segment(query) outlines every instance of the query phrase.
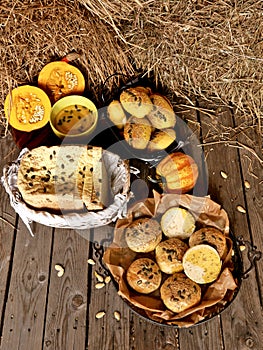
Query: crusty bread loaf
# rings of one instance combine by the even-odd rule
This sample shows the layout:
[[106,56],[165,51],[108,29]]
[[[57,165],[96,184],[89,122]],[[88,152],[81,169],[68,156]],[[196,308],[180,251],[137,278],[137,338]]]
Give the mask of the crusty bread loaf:
[[[101,203],[96,209],[102,209],[106,200],[103,196],[103,192],[101,189],[103,185],[102,176],[102,171],[103,164],[98,158],[97,153],[99,153],[101,158],[101,148],[92,147],[89,151],[86,146],[67,145],[67,146],[38,147],[26,153],[21,160],[18,172],[17,186],[25,202],[33,207],[41,209],[76,211],[84,209],[84,202],[88,209],[94,209],[90,204],[96,196],[96,204]],[[96,173],[89,174],[87,170],[93,168],[97,168]],[[89,152],[94,152],[94,157],[90,156]],[[106,196],[109,191],[103,191]]]
[[125,232],[125,236],[128,247],[132,250],[136,252],[140,252],[144,253],[148,252],[153,251],[162,238],[162,231],[159,222],[156,220],[148,218],[139,218],[131,223],[131,225],[126,228]]
[[181,240],[177,238],[170,238],[159,243],[155,249],[155,254],[157,263],[159,266],[162,272],[169,274],[174,274],[172,273],[183,271],[182,259],[184,254],[188,248],[187,244]]
[[183,273],[176,273],[169,277],[168,277],[162,285],[160,289],[161,298],[168,309],[176,313],[181,312],[195,305],[200,302],[201,298],[201,289],[199,285],[190,279]]
[[132,263],[129,267],[127,271],[127,276],[126,274],[128,284],[136,291],[140,293],[147,294],[152,292],[158,289],[161,283],[162,275],[160,270],[157,264],[152,260],[148,258],[139,258]]
[[221,262],[220,257],[217,251],[212,247],[208,245],[204,244],[200,244],[192,247],[187,250],[183,257],[183,265],[185,274],[191,279],[197,283],[202,284],[210,283],[216,280],[220,272],[221,268]]
[[221,259],[222,258],[223,258],[227,251],[227,244],[225,235],[219,230],[213,227],[204,227],[195,232],[190,236],[189,241],[189,246],[192,247],[201,244],[207,244],[211,246],[216,249]]

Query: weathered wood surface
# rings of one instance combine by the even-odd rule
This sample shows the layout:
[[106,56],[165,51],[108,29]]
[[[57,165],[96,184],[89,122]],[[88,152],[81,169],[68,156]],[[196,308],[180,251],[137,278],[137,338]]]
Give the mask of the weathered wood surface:
[[[112,238],[114,226],[111,225],[80,233],[73,230],[53,229],[38,224],[34,225],[35,237],[31,237],[24,225],[16,216],[9,203],[8,197],[1,186],[1,215],[0,246],[0,275],[1,279],[0,294],[1,326],[1,350],[15,349],[108,350],[140,350],[151,349],[177,350],[216,349],[233,350],[262,349],[263,335],[262,298],[263,278],[262,274],[263,260],[257,262],[256,267],[242,283],[238,296],[228,308],[219,316],[207,322],[191,328],[181,329],[156,325],[140,317],[126,305],[124,301],[118,296],[116,288],[112,281],[97,289],[98,277],[95,276],[95,271],[105,279],[107,272],[101,260],[102,248],[107,246]],[[242,143],[256,150],[258,155],[262,158],[260,143],[254,128],[249,132],[250,139],[240,130],[233,135],[230,127],[236,124],[246,126],[247,121],[243,121],[231,111],[223,108],[207,114],[205,109],[200,113],[194,108],[181,108],[180,114],[202,144],[209,174],[208,189],[205,180],[199,186],[200,195],[208,194],[228,212],[233,233],[256,245],[258,250],[263,251],[262,230],[263,226],[262,213],[262,165],[250,149],[241,147]],[[132,176],[132,189],[137,200],[145,197],[149,194],[148,186],[152,186],[146,178],[152,172],[145,166],[138,177]],[[1,140],[1,171],[4,164],[17,157],[18,151],[10,138]],[[55,267],[57,263],[64,268],[64,276],[58,277]],[[245,268],[249,265],[246,249],[243,253]],[[237,210],[238,204],[245,208],[246,213],[242,213]],[[133,161],[134,167],[142,167],[143,162]],[[102,318],[97,319],[96,314],[102,311],[106,312]],[[115,310],[120,314],[120,321],[114,317]],[[227,178],[221,177],[221,170],[227,174]],[[88,264],[88,259],[93,259],[95,264]],[[246,188],[245,181],[249,182],[251,188]],[[227,133],[231,142],[225,142]],[[213,107],[205,105],[200,107]],[[219,135],[222,134],[221,143]]]

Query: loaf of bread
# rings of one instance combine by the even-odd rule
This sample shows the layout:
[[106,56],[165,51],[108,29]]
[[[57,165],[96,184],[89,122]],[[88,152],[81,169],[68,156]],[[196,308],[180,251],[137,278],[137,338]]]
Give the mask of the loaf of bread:
[[168,309],[176,313],[181,312],[199,303],[201,299],[201,289],[199,285],[190,279],[183,273],[176,273],[171,276],[167,278],[160,288],[161,299]]
[[127,281],[130,286],[136,291],[144,294],[148,294],[158,289],[161,283],[162,275],[160,270],[158,266],[152,259],[146,258],[139,258],[132,263],[129,267],[127,271]]
[[29,205],[35,208],[68,211],[78,211],[84,209],[86,205],[87,210],[103,209],[108,203],[108,196],[109,190],[107,173],[102,160],[102,149],[98,147],[70,145],[64,146],[56,146],[48,147],[42,146],[34,149],[25,154],[21,160],[18,172],[17,185],[24,201]]

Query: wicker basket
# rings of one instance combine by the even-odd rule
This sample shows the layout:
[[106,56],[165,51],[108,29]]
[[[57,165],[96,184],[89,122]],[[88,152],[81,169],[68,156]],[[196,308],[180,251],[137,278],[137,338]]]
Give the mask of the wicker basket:
[[20,153],[17,159],[3,168],[3,175],[1,179],[3,185],[10,198],[10,204],[18,214],[27,227],[32,236],[33,234],[34,236],[30,223],[35,222],[48,226],[59,228],[69,228],[79,230],[89,229],[105,225],[125,216],[127,211],[127,205],[130,195],[130,176],[128,162],[123,160],[117,155],[103,149],[103,158],[108,174],[110,180],[111,178],[111,188],[113,195],[113,199],[111,204],[103,210],[96,212],[91,211],[83,213],[54,214],[47,211],[35,210],[27,206],[22,197],[17,187],[17,178],[18,170],[22,156],[29,151],[26,147]]

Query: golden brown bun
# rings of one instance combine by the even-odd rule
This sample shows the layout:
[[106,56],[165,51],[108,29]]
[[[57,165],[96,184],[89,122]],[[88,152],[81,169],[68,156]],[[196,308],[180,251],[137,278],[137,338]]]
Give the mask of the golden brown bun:
[[124,137],[127,143],[134,148],[139,149],[143,149],[147,148],[148,143],[150,139],[151,135],[152,128],[149,122],[146,118],[137,118],[133,116],[131,116],[125,125],[124,128]]
[[212,247],[206,244],[197,245],[192,247],[187,250],[183,257],[183,266],[185,274],[191,279],[197,283],[202,284],[210,283],[216,280],[221,270],[221,262],[220,257],[217,251]]
[[166,240],[159,243],[155,249],[156,261],[160,268],[162,272],[169,274],[173,274],[174,273],[183,271],[182,259],[184,254],[188,248],[187,244],[181,240],[176,238],[171,238]]
[[120,101],[124,109],[129,113],[134,116],[138,118],[142,118],[144,117],[152,110],[153,106],[152,102],[148,94],[143,91],[139,90],[135,88],[129,88],[121,92],[120,99]]
[[176,134],[174,129],[166,129],[162,130],[157,130],[153,133],[150,141],[148,145],[148,149],[152,151],[159,150],[163,150],[173,143],[174,142],[176,138]]
[[136,252],[141,252],[145,253],[148,252],[153,251],[162,238],[162,231],[159,222],[156,220],[148,218],[140,218],[134,221],[133,221],[131,225],[126,228],[125,232],[125,236],[128,247],[132,250]]
[[172,128],[175,126],[176,120],[175,114],[171,105],[169,101],[163,96],[157,93],[150,95],[151,100],[154,107],[153,108],[147,116],[154,127],[158,129]]
[[109,105],[107,110],[109,119],[111,120],[113,124],[117,126],[119,129],[123,128],[127,120],[126,117],[125,113],[120,102],[116,100],[113,100]]
[[190,279],[183,273],[176,273],[171,276],[167,278],[160,288],[161,298],[163,302],[169,310],[174,311],[172,312],[178,313],[183,311],[199,303],[201,299],[201,289],[199,285]]
[[136,86],[137,87],[133,87],[133,89],[139,92],[142,92],[148,95],[151,95],[152,91],[150,87]]
[[186,239],[194,232],[195,228],[195,220],[193,216],[190,212],[185,209],[177,207],[172,207],[167,210],[162,216],[161,221],[161,227],[164,234],[168,237],[174,237],[182,239]]
[[147,294],[152,292],[158,289],[161,283],[162,276],[159,268],[157,264],[152,260],[148,258],[141,258],[134,261],[129,267],[127,271],[127,276],[126,274],[128,284],[136,291],[140,293]]
[[200,229],[192,234],[189,239],[189,246],[192,247],[201,244],[207,244],[211,246],[216,249],[221,259],[224,256],[227,250],[227,246],[226,239],[225,235],[220,231],[218,229],[211,227],[206,227]]

